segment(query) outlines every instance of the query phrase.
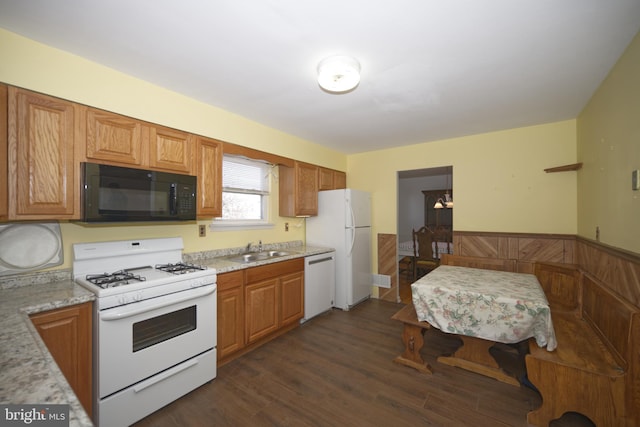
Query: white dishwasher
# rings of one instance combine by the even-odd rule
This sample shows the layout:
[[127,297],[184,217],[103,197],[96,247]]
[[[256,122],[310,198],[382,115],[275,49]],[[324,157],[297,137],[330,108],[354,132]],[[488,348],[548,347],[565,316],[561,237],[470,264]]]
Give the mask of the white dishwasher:
[[334,304],[335,294],[335,252],[329,252],[311,256],[305,258],[305,304],[304,317],[301,321],[301,323],[306,321],[332,308]]

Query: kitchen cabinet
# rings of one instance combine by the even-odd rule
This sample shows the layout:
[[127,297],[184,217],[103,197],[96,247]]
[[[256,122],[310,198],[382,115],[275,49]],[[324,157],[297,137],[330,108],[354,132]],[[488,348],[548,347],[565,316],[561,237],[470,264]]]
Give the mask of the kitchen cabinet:
[[218,360],[222,359],[231,354],[242,349],[244,345],[244,293],[243,289],[244,277],[244,271],[234,271],[217,275],[217,356]]
[[89,107],[83,107],[86,120],[86,160],[118,166],[141,168],[187,174],[192,174],[195,150],[193,140],[194,136],[186,132],[148,123],[118,114]]
[[80,140],[78,121],[79,112],[76,104],[59,99],[13,87],[8,88],[8,218],[18,220],[79,219],[79,169],[76,165],[75,146]]
[[210,217],[222,217],[222,174],[223,144],[219,141],[203,137],[197,137],[197,156],[198,198],[197,215],[199,218]]
[[245,273],[245,322],[247,343],[252,343],[284,327],[300,320],[304,314],[304,258],[295,259],[247,269]]
[[7,136],[8,130],[8,86],[0,83],[0,221],[8,220],[8,144]]
[[341,171],[334,171],[334,189],[345,189],[347,188],[346,183],[346,173]]
[[109,112],[91,108],[87,108],[85,113],[86,119],[86,160],[127,167],[141,167],[149,162],[144,155],[144,149],[147,145],[148,137],[148,129],[144,128],[143,123],[134,119]]
[[319,166],[296,161],[293,167],[283,166],[279,166],[279,216],[292,217],[302,216],[301,217],[317,215],[318,207],[318,182]]
[[321,191],[329,190],[342,189],[346,188],[346,173],[328,168],[320,167],[318,177],[318,190]]
[[186,174],[192,174],[193,156],[195,152],[194,142],[195,136],[185,132],[159,126],[149,126],[150,160],[149,165],[152,170],[162,170]]
[[91,418],[92,410],[92,314],[93,310],[91,302],[85,303],[38,313],[30,316],[31,320],[48,349],[87,413]]
[[220,274],[217,280],[218,287],[217,346],[219,365],[226,363],[236,357],[247,352],[296,327],[304,315],[304,257]]

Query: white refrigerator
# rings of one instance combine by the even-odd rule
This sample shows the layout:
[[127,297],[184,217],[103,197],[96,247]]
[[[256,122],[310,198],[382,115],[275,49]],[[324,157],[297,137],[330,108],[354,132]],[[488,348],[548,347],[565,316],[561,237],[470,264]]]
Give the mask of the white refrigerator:
[[336,275],[336,284],[334,306],[346,311],[355,305],[370,297],[373,284],[373,280],[371,264],[371,197],[369,193],[362,191],[350,189],[320,191],[318,197],[318,216],[306,218],[306,244],[312,246],[330,247],[335,249],[336,253],[335,265]]

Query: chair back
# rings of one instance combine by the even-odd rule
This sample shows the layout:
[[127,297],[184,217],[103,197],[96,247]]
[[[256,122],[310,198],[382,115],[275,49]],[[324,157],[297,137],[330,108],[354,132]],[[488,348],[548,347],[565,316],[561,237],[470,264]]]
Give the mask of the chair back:
[[433,234],[431,230],[425,226],[424,226],[417,230],[413,230],[414,253],[414,257],[419,260],[433,260],[434,256],[432,244],[433,242]]
[[433,232],[433,240],[435,248],[435,254],[436,258],[440,259],[442,254],[451,254],[452,237],[452,233],[450,229],[445,227],[437,227]]

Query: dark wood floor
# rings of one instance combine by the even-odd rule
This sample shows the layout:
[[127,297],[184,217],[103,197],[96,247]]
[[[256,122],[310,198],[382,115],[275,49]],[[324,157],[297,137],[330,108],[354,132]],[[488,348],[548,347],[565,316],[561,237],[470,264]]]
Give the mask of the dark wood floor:
[[[390,318],[403,305],[377,300],[369,300],[346,312],[335,310],[317,317],[271,342],[219,368],[217,378],[137,423],[136,427],[191,426],[422,426],[518,426],[527,427],[526,413],[542,403],[538,393],[527,387],[515,387],[457,368],[439,364],[435,360],[438,355],[453,352],[460,343],[455,336],[447,335],[433,329],[426,332],[422,355],[434,368],[434,375],[426,375],[391,361],[404,350],[400,337],[402,325]],[[523,370],[522,357],[514,347],[504,346],[494,354],[504,367],[516,373]],[[551,423],[553,427],[592,426],[581,417],[568,414],[562,420]]]

